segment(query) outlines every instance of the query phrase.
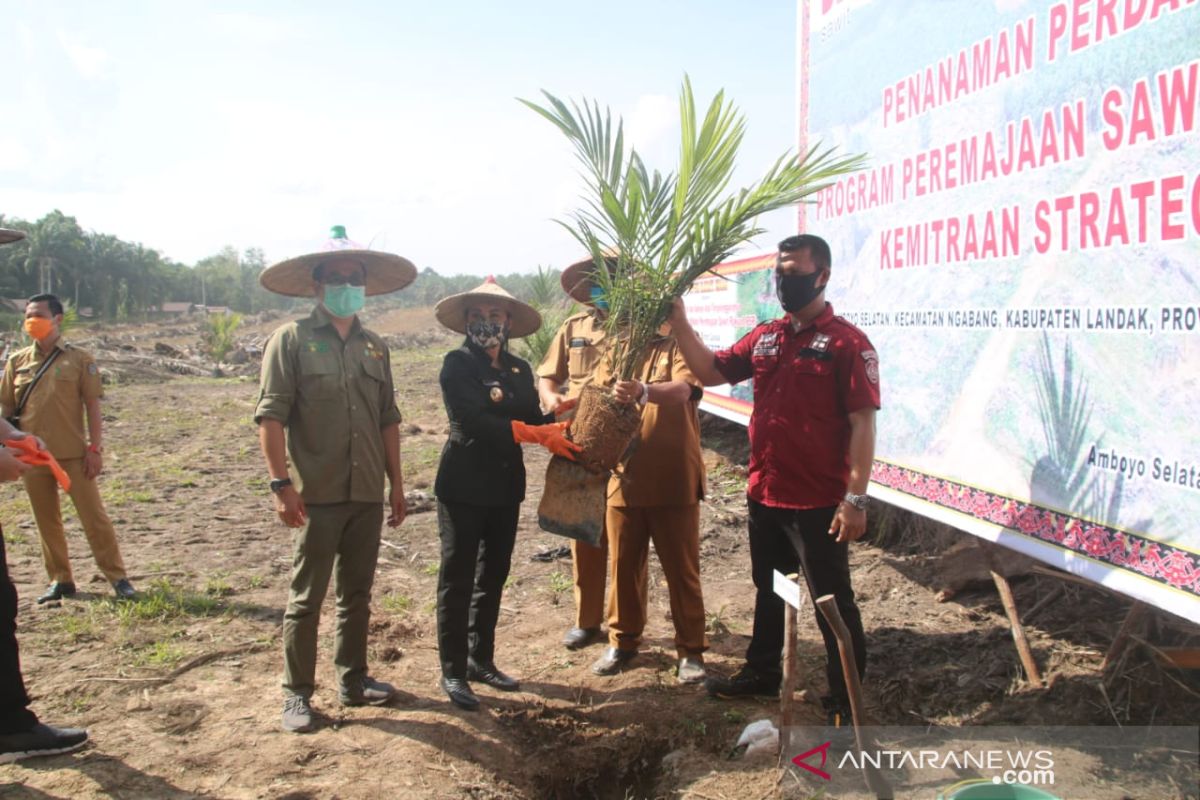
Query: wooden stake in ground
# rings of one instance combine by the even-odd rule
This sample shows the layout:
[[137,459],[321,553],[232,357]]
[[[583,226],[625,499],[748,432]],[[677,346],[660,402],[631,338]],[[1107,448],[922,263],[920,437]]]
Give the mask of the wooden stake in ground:
[[1036,688],[1043,688],[1044,684],[1025,635],[1019,616],[1009,582],[1003,575],[993,570],[991,576],[1000,596],[1004,608],[1009,620],[1011,630],[1015,645],[1029,681]]
[[[865,749],[863,733],[861,729],[866,723],[865,706],[850,634],[838,610],[834,595],[826,595],[816,599],[816,606],[826,619],[834,633],[837,640],[840,659],[851,706],[852,719],[856,743],[860,756]],[[873,766],[865,759],[861,759],[863,764],[863,773],[869,788],[879,800],[890,800],[893,796],[892,787],[879,769]]]
[[1130,636],[1134,633],[1148,610],[1147,605],[1140,601],[1135,601],[1127,614],[1106,655],[1101,667],[1101,671],[1105,670],[1116,661],[1125,648]]
[[783,731],[793,724],[794,694],[798,677],[797,652],[796,640],[797,636],[797,614],[804,595],[798,587],[798,575],[794,573],[784,576],[776,570],[774,576],[776,594],[785,600],[785,632],[783,656],[783,670],[780,705],[780,739],[781,745],[780,760],[783,761],[784,742]]

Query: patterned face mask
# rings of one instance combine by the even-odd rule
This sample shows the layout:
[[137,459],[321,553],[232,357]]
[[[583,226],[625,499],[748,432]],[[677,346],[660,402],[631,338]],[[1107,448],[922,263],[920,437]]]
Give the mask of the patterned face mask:
[[481,349],[486,350],[490,348],[503,346],[508,337],[509,329],[509,321],[495,322],[488,320],[474,320],[467,323],[467,334],[471,342]]

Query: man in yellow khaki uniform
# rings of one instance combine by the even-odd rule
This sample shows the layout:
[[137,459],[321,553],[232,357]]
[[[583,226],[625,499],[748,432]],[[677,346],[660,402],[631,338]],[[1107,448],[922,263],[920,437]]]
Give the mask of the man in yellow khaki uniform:
[[[597,290],[590,277],[594,260],[588,258],[568,266],[561,275],[562,288],[575,301],[587,306],[586,310],[568,317],[560,327],[537,371],[539,397],[545,410],[552,413],[566,400],[576,398],[588,383],[604,351],[605,332],[603,326],[606,303],[592,294]],[[599,547],[574,539],[571,544],[576,612],[575,626],[567,631],[562,642],[570,650],[587,646],[600,637],[604,608],[608,553],[607,540],[602,538]]]
[[[598,675],[612,675],[636,655],[647,620],[646,564],[651,540],[667,580],[678,662],[677,677],[680,683],[698,683],[705,678],[703,654],[707,647],[699,558],[699,503],[705,492],[705,473],[701,454],[697,408],[703,390],[684,362],[673,337],[664,335],[654,341],[635,373],[637,380],[616,380],[612,390],[617,401],[642,405],[642,421],[637,440],[610,482],[606,519],[612,586],[608,603],[609,646],[591,668]],[[595,373],[596,383],[605,384],[614,381],[608,360],[602,360]]]
[[[100,404],[104,389],[93,356],[63,341],[61,330],[64,309],[59,299],[50,293],[31,297],[26,306],[25,328],[35,343],[11,355],[0,383],[0,410],[24,432],[40,437],[71,480],[70,496],[98,567],[121,599],[131,599],[137,595],[129,581],[112,524],[105,510],[96,481],[103,468],[102,418]],[[76,593],[62,520],[58,482],[47,466],[27,470],[23,478],[40,535],[45,566],[51,583],[47,591],[36,600],[39,604],[58,600]]]

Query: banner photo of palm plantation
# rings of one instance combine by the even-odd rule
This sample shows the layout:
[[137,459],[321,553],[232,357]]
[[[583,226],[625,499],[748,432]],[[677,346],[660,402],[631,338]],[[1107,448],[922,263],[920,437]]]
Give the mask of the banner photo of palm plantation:
[[[1200,429],[1196,424],[1200,379],[1200,19],[1200,2],[1131,0],[1109,3],[1008,0],[980,3],[801,0],[798,84],[801,149],[819,143],[870,155],[868,167],[821,192],[800,214],[800,229],[828,239],[834,256],[828,297],[837,311],[866,332],[879,352],[883,400],[872,494],[1200,622]],[[711,346],[730,344],[760,320],[778,316],[767,256],[728,263],[695,284],[688,309]],[[746,384],[707,394],[707,409],[733,419],[749,419],[752,389]]]

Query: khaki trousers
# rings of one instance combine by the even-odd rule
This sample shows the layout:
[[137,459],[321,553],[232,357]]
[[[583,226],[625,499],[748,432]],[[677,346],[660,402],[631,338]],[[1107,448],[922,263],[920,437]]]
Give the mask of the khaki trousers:
[[[70,479],[71,487],[69,494],[98,567],[110,583],[128,577],[112,523],[105,510],[96,481],[85,477],[83,469],[83,458],[63,460],[59,463]],[[41,466],[29,470],[22,476],[40,535],[44,562],[48,577],[53,582],[74,582],[62,518],[58,484],[48,467]]]
[[652,541],[667,580],[678,657],[701,654],[708,646],[705,630],[706,622],[699,571],[699,505],[694,504],[679,506],[631,507],[608,506],[606,519],[612,580],[608,606],[609,643],[622,650],[636,650],[640,644],[647,619],[646,575],[649,546]]
[[342,687],[353,687],[356,680],[367,675],[367,652],[371,594],[380,543],[383,514],[383,503],[347,502],[307,506],[308,522],[294,534],[294,559],[288,605],[284,616],[283,633],[285,664],[284,689],[311,698],[315,683],[319,615],[331,577],[335,575],[336,615],[334,662]]
[[[605,595],[609,565],[607,533],[606,530],[597,547],[578,540],[572,540],[571,544],[576,614],[576,627],[587,630],[599,628],[604,621],[606,612]],[[644,564],[639,581],[644,593],[647,576]]]

